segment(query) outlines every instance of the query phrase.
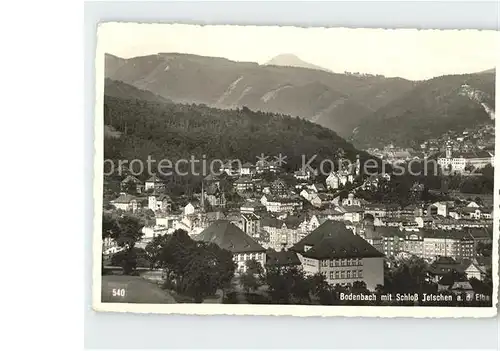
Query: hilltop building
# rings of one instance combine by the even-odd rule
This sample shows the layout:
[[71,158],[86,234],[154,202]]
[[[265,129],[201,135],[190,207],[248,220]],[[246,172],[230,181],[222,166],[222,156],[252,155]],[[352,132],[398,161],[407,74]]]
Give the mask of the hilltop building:
[[474,152],[457,152],[453,151],[451,145],[448,144],[445,151],[439,155],[437,161],[439,166],[443,169],[450,170],[448,171],[461,173],[465,172],[467,167],[471,166],[476,169],[484,168],[487,164],[493,164],[493,155],[487,151],[481,150]]

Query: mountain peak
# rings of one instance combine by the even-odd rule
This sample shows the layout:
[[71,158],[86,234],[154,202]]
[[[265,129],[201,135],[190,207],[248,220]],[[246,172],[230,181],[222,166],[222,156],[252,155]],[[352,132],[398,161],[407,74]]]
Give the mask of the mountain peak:
[[328,69],[312,64],[308,62],[304,61],[294,54],[288,53],[280,54],[272,58],[272,59],[265,63],[265,65],[285,66],[290,67],[297,67],[311,69],[320,70],[330,72]]

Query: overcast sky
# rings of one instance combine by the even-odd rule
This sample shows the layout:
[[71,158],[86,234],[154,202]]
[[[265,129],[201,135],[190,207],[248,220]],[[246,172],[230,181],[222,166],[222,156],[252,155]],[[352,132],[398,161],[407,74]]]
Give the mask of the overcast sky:
[[161,52],[176,52],[228,58],[235,61],[248,61],[264,63],[279,54],[291,53],[306,61],[337,72],[346,71],[386,75],[390,77],[397,76],[414,80],[419,80],[447,74],[455,74],[476,72],[493,68],[498,61],[496,55],[498,51],[498,33],[494,31],[462,30],[425,30],[421,31],[405,29],[390,30],[331,28],[266,27],[262,26],[205,26],[170,24],[151,24],[116,23],[103,25],[99,31],[99,41],[104,51],[125,58],[154,54]]

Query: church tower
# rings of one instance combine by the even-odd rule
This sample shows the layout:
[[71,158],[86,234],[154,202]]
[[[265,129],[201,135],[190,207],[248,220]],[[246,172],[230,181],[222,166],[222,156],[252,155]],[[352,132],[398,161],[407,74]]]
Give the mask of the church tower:
[[205,196],[204,185],[204,181],[202,178],[202,182],[201,197],[200,201],[201,207],[201,211],[205,212]]
[[452,157],[452,150],[451,145],[447,144],[446,147],[446,157],[447,159],[451,159]]

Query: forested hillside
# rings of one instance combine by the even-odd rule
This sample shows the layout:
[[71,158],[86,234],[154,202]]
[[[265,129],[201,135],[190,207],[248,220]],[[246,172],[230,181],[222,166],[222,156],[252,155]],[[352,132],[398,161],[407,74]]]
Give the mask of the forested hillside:
[[157,160],[166,158],[174,162],[180,158],[189,159],[192,155],[200,161],[205,154],[207,160],[214,159],[238,159],[242,162],[257,162],[256,156],[262,154],[269,155],[271,160],[280,153],[287,156],[285,169],[296,170],[302,165],[302,154],[308,159],[314,155],[318,155],[316,161],[326,158],[335,160],[339,154],[345,154],[345,158],[355,160],[357,153],[364,159],[369,156],[365,153],[361,153],[334,132],[311,122],[298,118],[269,113],[255,112],[245,108],[230,110],[222,110],[200,105],[187,105],[118,98],[105,95],[104,110],[104,123],[120,133],[120,138],[107,138],[105,142],[105,159],[147,160],[148,155]]
[[202,103],[214,107],[228,109],[240,108],[245,106],[253,110],[298,116],[310,120],[333,130],[343,137],[348,137],[361,119],[411,89],[415,83],[401,78],[388,78],[381,76],[366,76],[329,72],[319,69],[312,69],[303,62],[287,62],[293,66],[300,65],[304,67],[277,66],[273,64],[286,64],[281,59],[269,65],[260,65],[254,62],[237,62],[222,58],[175,53],[158,53],[160,54],[124,59],[111,55],[106,55],[106,77],[124,82],[180,103]]
[[441,76],[419,83],[415,88],[363,119],[353,136],[352,141],[361,147],[381,147],[390,143],[397,145],[413,147],[426,140],[437,137],[448,131],[460,131],[489,121],[493,122],[487,110],[495,108],[495,70],[473,74]]

